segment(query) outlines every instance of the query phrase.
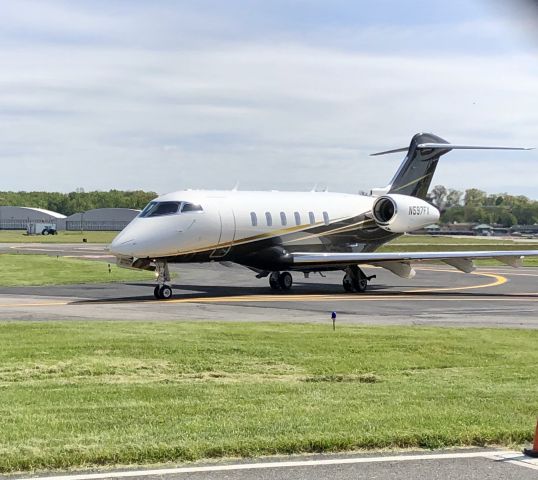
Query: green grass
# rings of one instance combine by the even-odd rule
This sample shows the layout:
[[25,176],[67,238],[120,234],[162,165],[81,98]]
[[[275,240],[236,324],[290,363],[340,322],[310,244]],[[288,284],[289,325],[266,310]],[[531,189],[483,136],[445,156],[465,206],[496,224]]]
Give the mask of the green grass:
[[146,271],[138,271],[119,268],[113,263],[85,260],[63,257],[53,257],[45,255],[32,255],[0,254],[0,286],[29,286],[92,283],[138,280],[148,280],[154,278],[154,273]]
[[[392,241],[391,244],[422,244],[433,245],[440,244],[444,245],[457,244],[482,244],[491,246],[492,245],[509,245],[518,244],[512,238],[504,237],[482,237],[478,238],[473,236],[455,236],[433,235],[416,235],[403,235]],[[530,240],[526,243],[533,243],[533,242]],[[522,241],[526,241],[528,239],[522,239]],[[533,244],[538,244],[536,240]]]
[[0,230],[0,243],[82,243],[85,237],[88,243],[110,243],[120,233],[116,231],[91,231],[82,233],[79,231],[61,231],[56,235],[27,235],[25,231],[19,230]]
[[[477,251],[496,250],[538,250],[538,242],[526,241],[513,242],[513,240],[504,238],[484,239],[479,239],[472,237],[457,237],[459,238],[440,236],[414,235],[405,235],[396,239],[381,247],[378,252],[399,252],[404,251],[409,252],[424,251],[428,252],[449,251],[464,251],[473,250]],[[479,266],[497,266],[502,264],[494,260],[479,260],[475,262]],[[538,257],[529,257],[524,259],[523,266],[538,266]]]
[[538,331],[505,330],[338,326],[334,333],[329,325],[272,324],[82,322],[8,323],[0,324],[0,471],[71,468],[119,464],[139,464],[189,461],[205,458],[406,447],[432,448],[463,445],[518,444],[530,440],[538,408]]

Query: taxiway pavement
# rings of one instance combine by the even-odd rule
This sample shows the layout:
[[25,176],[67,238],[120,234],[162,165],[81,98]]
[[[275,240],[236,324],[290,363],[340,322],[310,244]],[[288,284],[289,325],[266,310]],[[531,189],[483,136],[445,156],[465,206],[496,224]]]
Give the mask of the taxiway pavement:
[[[288,292],[274,292],[269,289],[267,279],[256,279],[253,272],[240,266],[225,266],[218,263],[172,265],[174,297],[169,301],[154,300],[152,282],[140,282],[40,287],[0,287],[0,319],[11,320],[97,319],[106,320],[203,320],[309,322],[329,323],[331,311],[337,311],[337,323],[467,326],[538,328],[538,268],[523,268],[495,267],[481,268],[472,274],[464,274],[444,265],[425,265],[417,267],[417,276],[411,280],[402,279],[381,268],[366,268],[367,275],[378,275],[365,294],[350,294],[342,292],[342,272],[329,272],[326,276],[312,275],[307,280],[299,273],[294,274],[294,288]],[[3,244],[0,251],[65,255],[113,261],[101,245],[15,245]]]
[[[20,480],[88,480],[122,479],[127,478],[137,480],[160,478],[167,480],[182,480],[186,479],[207,480],[308,480],[341,480],[382,478],[386,480],[408,478],[419,480],[442,479],[466,480],[487,479],[520,480],[535,479],[538,471],[538,461],[516,452],[490,449],[467,449],[433,452],[415,452],[374,454],[297,456],[281,458],[268,458],[235,463],[219,461],[208,464],[195,464],[176,467],[168,467],[149,469],[100,472],[87,472],[26,478],[16,477]],[[0,476],[0,480],[8,478]]]

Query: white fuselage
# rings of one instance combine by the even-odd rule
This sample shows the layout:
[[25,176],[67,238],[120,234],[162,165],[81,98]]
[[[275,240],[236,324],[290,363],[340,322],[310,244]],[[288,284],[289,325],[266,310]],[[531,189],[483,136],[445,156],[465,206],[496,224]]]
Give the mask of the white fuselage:
[[[374,197],[339,193],[317,192],[243,191],[203,191],[189,190],[174,192],[158,197],[154,202],[169,205],[173,210],[175,202],[179,204],[178,212],[146,214],[146,209],[127,226],[114,240],[110,247],[113,254],[138,258],[156,258],[173,257],[208,252],[211,258],[222,258],[233,248],[266,239],[278,238],[286,240],[279,243],[289,246],[321,245],[323,234],[308,234],[304,232],[317,228],[331,225],[331,236],[355,227],[346,222],[371,210]],[[194,205],[199,209],[181,210],[181,205]]]

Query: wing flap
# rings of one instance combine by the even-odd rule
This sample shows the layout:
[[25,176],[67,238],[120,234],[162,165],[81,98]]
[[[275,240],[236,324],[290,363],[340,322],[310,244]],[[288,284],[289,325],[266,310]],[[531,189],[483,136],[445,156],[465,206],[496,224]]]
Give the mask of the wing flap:
[[523,262],[521,261],[523,260],[522,256],[506,256],[502,257],[495,257],[495,261],[496,260],[507,265],[512,267],[517,268],[521,267]]
[[408,279],[412,279],[416,275],[416,271],[411,267],[410,262],[399,262],[391,261],[389,262],[375,262],[374,265],[379,266],[385,269],[390,271],[396,275],[402,278]]
[[496,259],[510,266],[516,267],[521,266],[522,257],[533,256],[538,256],[538,250],[521,250],[513,251],[469,251],[447,252],[397,252],[379,253],[375,252],[371,253],[336,253],[332,252],[324,253],[319,253],[297,252],[292,254],[294,265],[300,266],[313,265],[345,265],[384,262],[439,261],[443,261],[463,271],[468,270],[472,265],[472,259]]
[[450,266],[452,266],[460,271],[466,273],[470,273],[475,270],[475,266],[473,260],[468,258],[446,258],[442,260],[442,261]]

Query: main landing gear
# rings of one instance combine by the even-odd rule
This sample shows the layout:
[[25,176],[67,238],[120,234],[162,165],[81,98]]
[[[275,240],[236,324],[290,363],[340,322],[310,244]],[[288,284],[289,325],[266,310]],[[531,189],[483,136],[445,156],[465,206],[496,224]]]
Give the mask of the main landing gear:
[[165,261],[156,261],[157,283],[154,290],[154,295],[156,299],[169,299],[172,297],[173,293],[171,286],[169,284],[171,278],[168,267],[168,263]]
[[270,287],[274,290],[290,290],[293,284],[293,280],[292,275],[288,272],[272,272],[269,277],[269,281]]
[[346,292],[356,292],[361,293],[367,290],[368,282],[372,279],[377,277],[375,275],[371,276],[366,276],[362,270],[358,267],[354,265],[355,266],[350,266],[345,269],[345,274],[343,280],[343,287]]

